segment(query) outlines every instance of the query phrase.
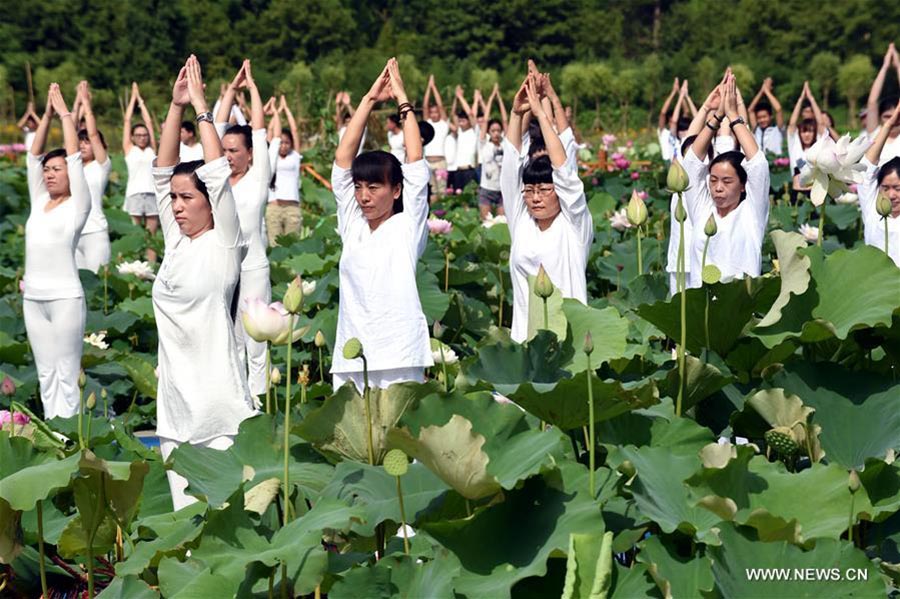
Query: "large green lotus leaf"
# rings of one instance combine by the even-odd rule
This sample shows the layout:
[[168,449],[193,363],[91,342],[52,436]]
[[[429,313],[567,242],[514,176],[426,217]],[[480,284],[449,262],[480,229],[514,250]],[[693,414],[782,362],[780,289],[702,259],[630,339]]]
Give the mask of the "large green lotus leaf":
[[116,563],[116,572],[118,576],[139,576],[146,568],[157,566],[164,557],[177,555],[183,552],[187,545],[199,537],[202,531],[200,516],[205,513],[207,506],[201,502],[196,502],[176,512],[144,518],[136,523],[141,540],[125,561]]
[[[63,558],[71,559],[88,554],[88,543],[90,536],[87,531],[91,530],[80,514],[68,521],[60,536],[57,547],[59,553]],[[112,518],[107,517],[99,521],[98,527],[94,533],[91,545],[94,555],[100,555],[112,551],[116,537],[116,526]],[[91,515],[89,522],[98,523],[97,518]]]
[[453,580],[459,574],[460,568],[459,560],[451,553],[443,549],[436,558],[421,563],[408,556],[389,556],[369,566],[355,568],[344,574],[327,592],[330,599],[357,599],[362,597],[397,598],[415,598],[454,599]]
[[[693,356],[685,355],[685,391],[682,401],[682,409],[686,411],[704,399],[719,391],[734,381],[734,377],[727,374],[723,374],[720,369],[708,362],[703,361]],[[666,378],[666,387],[662,392],[674,399],[678,394],[680,376],[677,364],[670,370]]]
[[665,449],[673,455],[690,456],[697,456],[702,449],[715,439],[709,429],[688,418],[675,417],[672,411],[672,401],[667,399],[653,408],[660,408],[660,413],[652,414],[648,411],[632,412],[602,423],[598,430],[598,442],[608,445],[611,449],[610,460],[614,460],[613,466],[617,466],[623,458],[617,452],[615,445],[651,446]]
[[571,344],[561,344],[555,334],[549,331],[539,331],[533,339],[521,345],[510,341],[503,341],[480,347],[475,360],[465,368],[466,375],[473,380],[480,380],[501,385],[516,385],[528,382],[553,383],[570,375],[562,368],[570,362],[574,354]]
[[[722,544],[708,549],[713,559],[713,573],[718,591],[725,597],[763,597],[775,599],[869,597],[884,597],[887,590],[876,565],[848,542],[831,539],[820,539],[812,550],[806,551],[785,541],[760,542],[752,530],[723,524],[719,534]],[[795,570],[814,569],[810,580],[749,580],[748,570],[776,569],[783,575],[793,576]],[[844,576],[849,572],[855,579]]]
[[131,353],[119,355],[116,360],[126,371],[137,389],[143,396],[156,399],[157,394],[157,380],[154,367],[151,362],[140,355]]
[[19,437],[10,437],[8,431],[2,430],[0,434],[0,499],[7,501],[12,509],[18,511],[27,511],[33,509],[38,501],[48,498],[54,491],[68,486],[72,475],[77,472],[80,455],[76,454],[60,461],[52,454],[37,451],[29,440]]
[[422,309],[429,323],[442,318],[449,307],[450,300],[450,296],[442,290],[435,275],[427,270],[422,263],[417,270],[416,281]]
[[861,482],[872,508],[871,512],[861,512],[859,517],[876,522],[884,520],[897,512],[900,507],[900,466],[895,462],[888,464],[883,461],[874,459],[867,459],[863,470],[858,473]]
[[658,598],[662,596],[649,574],[645,565],[640,563],[633,563],[630,568],[622,567],[618,562],[614,562],[613,579],[613,586],[611,599],[633,599],[638,597],[647,598]]
[[[800,398],[779,388],[761,390],[745,400],[744,411],[752,408],[771,428],[782,427],[790,429],[795,442],[800,446],[800,451],[816,461],[821,461],[825,454],[821,447],[819,436],[821,429],[820,425],[812,423],[810,418],[816,410],[808,406],[804,406]],[[759,437],[758,433],[752,437]]]
[[587,306],[575,299],[564,299],[562,310],[571,329],[571,337],[575,353],[573,361],[565,368],[575,374],[588,368],[587,357],[582,350],[586,334],[590,332],[592,337],[594,350],[590,357],[591,366],[595,369],[610,360],[621,357],[625,354],[629,325],[628,320],[620,315],[619,311],[611,306],[600,309]]
[[[172,453],[173,469],[189,481],[187,492],[206,501],[213,507],[219,507],[246,481],[249,488],[271,478],[283,478],[284,462],[282,440],[284,434],[275,432],[275,424],[271,416],[259,415],[242,422],[233,445],[224,451],[183,444]],[[319,456],[296,437],[292,437],[289,461],[289,471],[291,483],[300,487],[307,496],[315,496],[330,481],[332,469],[329,465],[322,463]]]
[[636,558],[638,562],[646,564],[648,571],[665,597],[682,597],[699,596],[712,591],[714,583],[711,567],[713,562],[704,555],[689,558],[679,555],[672,543],[663,541],[660,536],[651,536],[640,544]]
[[792,295],[800,296],[808,290],[810,279],[810,259],[796,251],[806,247],[806,242],[801,234],[794,232],[787,232],[776,230],[771,233],[778,257],[780,274],[781,290],[778,297],[764,318],[756,326],[763,327],[771,326],[780,320],[782,310],[788,303]]
[[159,593],[148,586],[147,583],[134,576],[127,577],[116,577],[112,581],[97,597],[97,599],[154,599],[160,597]]
[[[73,483],[76,505],[86,522],[84,511],[90,511],[90,502],[103,503],[111,515],[121,527],[127,527],[136,513],[143,488],[144,479],[149,470],[149,464],[141,460],[130,462],[113,462],[100,459],[89,450],[85,450],[79,463],[80,475]],[[81,491],[88,493],[80,498]]]
[[[336,459],[341,458],[359,462],[368,462],[367,427],[365,400],[352,384],[346,384],[333,395],[327,398],[322,406],[310,412],[292,431],[307,440],[324,453]],[[416,405],[421,398],[435,392],[438,384],[431,382],[426,384],[412,383],[394,384],[383,390],[378,388],[370,389],[370,407],[372,426],[372,439],[376,463],[380,464],[387,450],[385,441],[387,432],[395,427],[405,411]]]
[[19,556],[24,548],[22,537],[21,524],[22,511],[12,509],[7,501],[0,499],[0,564],[10,564]]
[[804,404],[816,409],[813,422],[822,427],[819,440],[829,460],[849,468],[861,469],[867,458],[884,458],[889,450],[900,447],[900,415],[896,401],[900,394],[900,385],[875,375],[849,371],[834,363],[799,363],[777,373],[770,382],[773,387],[779,387],[801,398]]
[[[375,526],[387,520],[399,523],[401,519],[396,484],[396,477],[390,475],[381,467],[351,462],[342,462],[336,467],[332,481],[322,492],[321,497],[334,498],[356,506],[361,506],[365,511],[364,522],[354,525],[351,531],[366,536],[374,536]],[[413,463],[401,480],[405,513],[410,525],[414,525],[418,514],[428,508],[431,503],[437,500],[448,490],[447,486],[426,467],[419,463]]]
[[581,534],[571,533],[570,537],[565,584],[562,595],[562,599],[605,599],[608,595],[612,581],[612,571],[613,567],[612,552],[613,533],[608,531],[601,535]]
[[439,543],[455,554],[462,565],[462,572],[453,585],[456,592],[467,597],[486,597],[501,599],[510,597],[510,589],[518,581],[531,576],[543,576],[547,570],[546,563],[552,552],[567,552],[570,533],[600,535],[605,531],[599,505],[590,498],[587,486],[587,470],[582,465],[569,462],[560,465],[559,470],[526,480],[521,487],[506,493],[503,501],[478,509],[472,517],[422,524],[423,528]]
[[159,587],[164,597],[172,599],[195,599],[219,597],[235,597],[236,589],[231,581],[221,576],[213,575],[210,569],[197,560],[182,562],[173,557],[164,559],[160,562],[158,570]]
[[[614,284],[619,288],[623,287],[639,275],[637,267],[637,252],[636,241],[633,237],[633,228],[627,240],[613,244],[608,255],[595,255],[592,259],[591,265],[595,268],[600,277]],[[659,257],[665,254],[666,248],[662,246],[662,242],[654,237],[644,236],[642,240],[643,267],[645,272],[654,264],[659,262]]]
[[[566,430],[580,427],[589,423],[589,413],[587,391],[588,372],[582,371],[571,379],[564,379],[555,384],[523,384],[507,396],[514,402],[538,418]],[[636,384],[624,384],[617,380],[602,381],[591,372],[590,377],[593,393],[594,415],[596,422],[608,420],[635,409],[645,408],[659,402],[659,394],[653,379],[646,379]]]

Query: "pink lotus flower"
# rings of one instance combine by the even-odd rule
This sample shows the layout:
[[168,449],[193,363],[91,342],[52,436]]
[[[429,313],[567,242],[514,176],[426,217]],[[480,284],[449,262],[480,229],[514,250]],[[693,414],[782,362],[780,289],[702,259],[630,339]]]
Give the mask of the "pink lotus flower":
[[605,149],[609,150],[608,149],[616,142],[617,138],[614,134],[606,134],[602,136],[602,143]]
[[595,177],[591,180],[592,185],[596,186],[599,185],[599,179]]
[[776,158],[774,161],[774,165],[780,167],[785,167],[790,165],[790,160],[789,158],[785,158],[781,157],[783,158]]
[[16,387],[14,383],[11,378],[7,375],[5,375],[0,386],[0,393],[5,396],[10,396],[14,395],[16,391]]
[[21,280],[20,278],[19,285],[19,289],[20,293],[24,293],[25,291],[25,287],[24,280]]
[[630,174],[630,178],[633,180],[638,180],[640,177],[640,173],[636,171],[632,171]]
[[448,177],[448,173],[447,169],[438,169],[434,172],[436,179],[446,181]]
[[634,143],[632,140],[628,140],[626,143],[626,147],[631,148],[633,147]]
[[437,209],[433,211],[434,216],[438,217],[439,218],[443,218],[446,214],[446,210],[441,209]]
[[648,192],[642,190],[637,192],[638,197],[642,200],[645,201],[647,200],[649,196]]
[[292,335],[288,329],[290,321],[288,311],[280,301],[269,304],[258,298],[247,299],[241,314],[242,322],[247,333],[250,337],[259,342],[269,341],[276,345],[286,344],[290,338],[291,342],[295,341],[303,335],[309,327],[302,327],[294,330]]
[[30,417],[24,413],[16,412],[12,414],[7,410],[0,410],[0,428],[7,425],[11,422],[15,425],[24,426],[30,422]]
[[453,187],[447,187],[446,190],[446,194],[449,195],[454,195],[455,193],[455,191]]
[[452,230],[452,224],[450,221],[438,218],[432,218],[427,221],[428,228],[431,234],[440,235],[449,234]]
[[461,188],[459,188],[455,190],[455,194],[457,195],[461,195],[463,191]]

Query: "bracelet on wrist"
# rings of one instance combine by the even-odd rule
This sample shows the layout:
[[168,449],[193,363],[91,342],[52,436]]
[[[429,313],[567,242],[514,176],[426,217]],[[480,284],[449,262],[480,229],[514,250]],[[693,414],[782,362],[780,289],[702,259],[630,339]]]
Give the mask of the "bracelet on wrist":
[[720,127],[720,126],[717,125],[717,126],[712,125],[710,121],[706,121],[705,125],[710,129],[713,131],[718,131]]
[[746,123],[742,117],[738,116],[736,119],[730,120],[729,127],[733,130],[736,125],[741,125],[741,124],[746,126]]
[[712,115],[720,124],[723,122],[724,118],[724,116],[720,117],[718,114],[714,113]]

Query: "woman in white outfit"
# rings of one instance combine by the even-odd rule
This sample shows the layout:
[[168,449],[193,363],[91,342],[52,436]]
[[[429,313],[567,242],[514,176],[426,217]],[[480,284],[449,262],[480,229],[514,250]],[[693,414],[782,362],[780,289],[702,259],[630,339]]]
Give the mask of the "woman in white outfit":
[[[45,418],[68,417],[76,414],[79,408],[78,378],[80,371],[86,311],[84,295],[75,263],[75,249],[91,208],[91,197],[85,177],[73,116],[67,108],[58,85],[50,84],[45,112],[37,128],[32,146],[27,155],[28,183],[31,207],[25,230],[24,321],[36,364]],[[57,149],[42,155],[53,114],[59,115],[62,125],[65,149]]]
[[[277,236],[289,234],[299,234],[302,223],[300,204],[300,172],[302,160],[297,125],[284,95],[281,95],[279,107],[273,109],[274,114],[270,126],[272,131],[269,152],[270,169],[273,175],[269,183],[269,196],[265,214],[266,230],[270,247],[277,246]],[[280,115],[281,110],[285,112],[289,127],[282,129]],[[275,139],[274,132],[280,132],[279,139]]]
[[[346,360],[341,352],[348,339],[359,338],[368,361],[370,386],[382,388],[403,381],[424,381],[424,368],[433,365],[427,323],[421,307],[416,284],[416,266],[427,244],[428,184],[430,174],[423,152],[419,128],[403,86],[396,60],[392,58],[360,103],[336,152],[331,178],[338,211],[338,226],[343,248],[340,263],[340,296],[335,355],[331,371],[335,389],[351,380],[359,390],[363,389],[362,360]],[[385,151],[366,152],[356,156],[368,116],[376,103],[395,98],[403,127],[407,163],[402,165],[396,157]]]
[[[125,113],[123,127],[122,146],[128,173],[124,209],[131,217],[134,224],[145,227],[150,235],[155,235],[159,225],[156,202],[154,181],[151,173],[153,161],[156,156],[156,144],[151,116],[141,96],[137,83],[133,83],[131,99]],[[136,106],[140,110],[143,122],[132,125],[132,118]],[[155,250],[147,248],[146,257],[149,262],[155,263],[157,258]]]
[[[873,142],[861,162],[866,168],[863,180],[859,187],[859,199],[864,227],[865,244],[884,250],[885,218],[887,219],[888,239],[888,253],[896,265],[900,268],[900,157],[894,157],[878,166],[885,145],[888,141],[891,131],[900,124],[900,104],[898,104],[887,121],[883,123]],[[888,217],[880,217],[875,207],[879,192],[889,199],[892,209]]]
[[[707,103],[714,111],[684,157],[683,165],[689,176],[690,186],[684,196],[687,212],[695,233],[691,242],[690,254],[685,257],[691,261],[688,287],[702,287],[703,249],[707,236],[700,234],[711,214],[715,218],[718,232],[710,241],[705,263],[717,266],[724,280],[746,276],[758,277],[761,270],[761,251],[769,213],[769,166],[745,120],[738,112],[738,95],[734,77],[729,70]],[[717,155],[707,166],[700,157],[706,155],[711,142],[725,117],[742,152],[732,151]]]
[[[555,286],[560,289],[562,296],[586,303],[586,264],[593,237],[593,224],[584,193],[583,184],[572,161],[568,160],[565,148],[554,128],[551,118],[541,105],[539,74],[529,74],[516,94],[503,148],[503,163],[500,174],[503,204],[511,235],[510,268],[514,294],[513,318],[511,336],[517,342],[524,342],[528,335],[529,304],[532,299],[527,277],[537,275],[541,264]],[[548,155],[528,160],[530,137],[523,139],[522,130],[523,116],[529,113],[538,121]]]
[[[237,208],[243,237],[247,245],[247,252],[242,262],[237,306],[241,307],[250,299],[260,299],[269,304],[271,297],[270,271],[266,251],[267,239],[264,227],[264,212],[268,199],[271,174],[268,154],[267,135],[262,101],[257,87],[252,77],[250,61],[246,60],[226,90],[217,114],[215,127],[222,140],[225,155],[231,170],[229,181]],[[237,318],[234,326],[241,362],[247,367],[249,388],[252,395],[266,393],[266,343],[256,341],[244,332],[242,320]],[[251,97],[251,126],[226,125],[237,90],[244,87],[249,88]]]
[[84,173],[91,195],[91,211],[79,239],[75,256],[77,268],[89,270],[95,273],[110,260],[110,243],[107,223],[103,209],[103,198],[111,170],[111,162],[108,155],[106,143],[101,132],[97,129],[95,117],[92,111],[90,90],[86,81],[81,81],[78,87],[78,94],[81,99],[82,114],[85,122],[85,128],[78,132],[79,148],[82,156]]
[[[205,101],[200,65],[192,55],[182,69],[175,84],[153,174],[165,245],[164,258],[151,292],[159,340],[158,356],[157,431],[165,460],[181,442],[224,450],[230,446],[241,422],[255,413],[233,333],[234,311],[233,300],[239,280],[244,246],[237,210],[228,181],[230,171]],[[179,126],[188,103],[196,110],[205,163],[198,161],[179,164]],[[169,470],[169,482],[176,511],[195,500],[183,493],[188,481]]]

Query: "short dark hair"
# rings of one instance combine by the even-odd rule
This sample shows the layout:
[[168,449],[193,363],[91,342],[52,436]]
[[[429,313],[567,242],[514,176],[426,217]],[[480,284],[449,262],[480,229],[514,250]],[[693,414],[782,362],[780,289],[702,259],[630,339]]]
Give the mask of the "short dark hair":
[[815,119],[810,118],[804,119],[798,124],[798,131],[806,130],[818,131],[818,125]]
[[770,115],[772,115],[773,111],[771,106],[767,103],[758,103],[754,110],[754,113],[757,113],[761,111],[765,111]]
[[283,127],[281,131],[281,135],[287,135],[293,145],[294,140],[293,135],[290,129],[286,127]]
[[879,103],[879,115],[885,112],[893,111],[898,103],[898,99],[895,97],[889,97],[882,99]]
[[889,174],[893,173],[900,177],[900,157],[895,157],[885,163],[878,169],[876,177],[878,185],[881,185],[885,177]]
[[530,184],[553,183],[553,168],[549,156],[544,155],[529,161],[524,167],[522,176],[523,184]]
[[490,118],[492,119],[489,119],[486,125],[487,130],[488,130],[495,124],[499,125],[501,127],[501,131],[503,129],[503,125],[501,121],[499,119],[495,118]]
[[[85,129],[80,129],[78,132],[78,139],[81,141],[90,141],[90,137],[89,132]],[[97,132],[101,142],[101,144],[104,148],[104,149],[108,148],[107,144],[103,135],[101,131],[98,130]]]
[[205,164],[203,160],[193,160],[195,161],[182,162],[176,165],[172,173],[172,177],[179,175],[190,175],[195,186],[209,202],[209,194],[205,184],[196,174],[196,170],[203,166]]
[[41,162],[42,167],[46,166],[48,161],[54,158],[61,158],[64,160],[66,159],[67,155],[65,150],[61,148],[57,148],[48,152],[42,157]]
[[398,114],[394,113],[392,113],[387,116],[388,120],[392,121],[395,125],[400,126],[401,122]]
[[362,152],[353,161],[351,165],[352,179],[354,183],[362,182],[381,183],[393,187],[399,185],[401,189],[401,196],[393,202],[393,213],[395,214],[403,211],[402,199],[403,187],[403,175],[401,162],[392,154],[381,150]]
[[143,128],[147,130],[149,135],[149,130],[144,123],[138,122],[140,123],[135,123],[131,128],[131,135],[134,135],[137,129],[139,128]]
[[468,120],[470,119],[470,118],[469,114],[464,111],[460,110],[458,110],[456,116],[460,119],[464,118]]
[[[697,134],[686,137],[681,146],[681,151],[682,157],[685,156],[688,150],[693,144],[697,137]],[[714,157],[714,140],[711,140],[708,146],[707,151],[707,156],[710,161],[712,161]]]
[[238,135],[242,137],[246,149],[252,150],[253,146],[252,141],[252,128],[248,125],[230,125],[225,131],[223,137],[229,135]]
[[196,126],[192,121],[188,120],[184,120],[181,124],[180,128],[192,134],[192,135],[196,135]]
[[[722,163],[728,163],[734,168],[742,185],[746,185],[748,177],[746,171],[742,165],[745,155],[741,152],[732,150],[718,155],[710,162],[710,173],[713,166]],[[746,196],[746,191],[741,194],[740,202],[744,200]]]
[[529,157],[538,152],[545,151],[546,147],[539,123],[538,123],[533,119],[529,122],[528,131],[530,139],[529,153]]
[[684,131],[688,130],[691,124],[692,119],[688,117],[680,117],[677,123],[676,127],[676,131]]

